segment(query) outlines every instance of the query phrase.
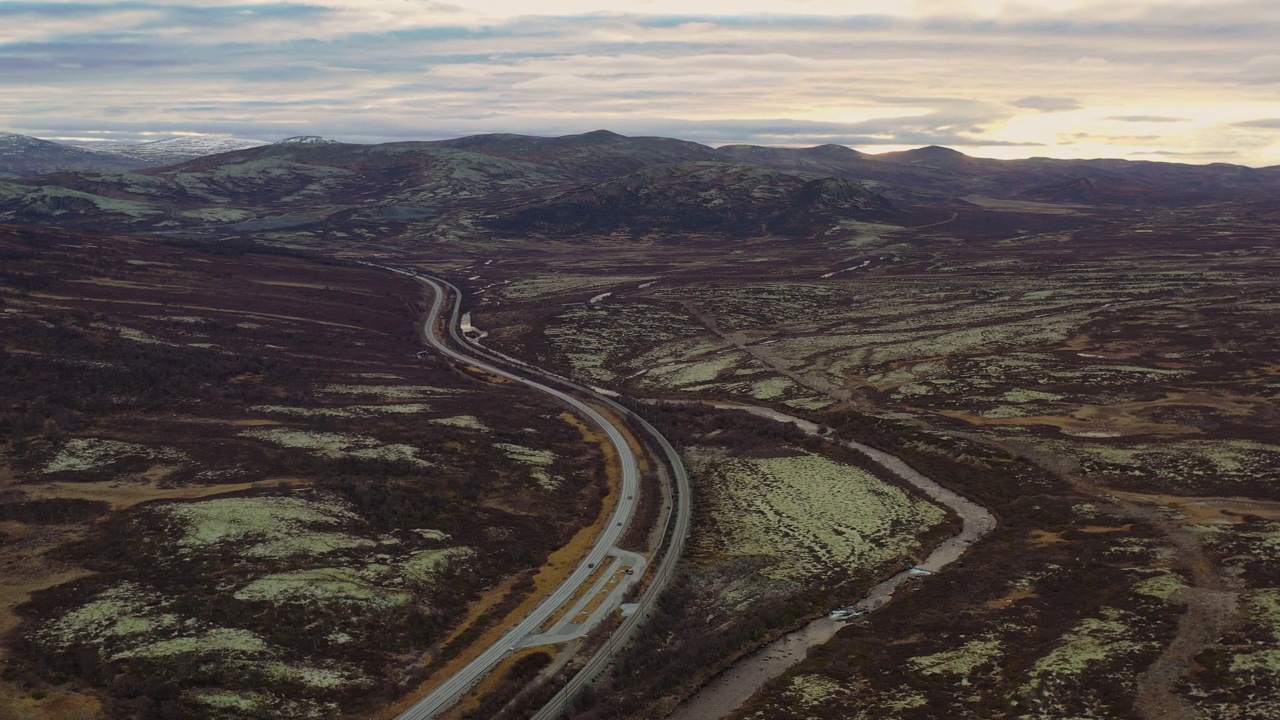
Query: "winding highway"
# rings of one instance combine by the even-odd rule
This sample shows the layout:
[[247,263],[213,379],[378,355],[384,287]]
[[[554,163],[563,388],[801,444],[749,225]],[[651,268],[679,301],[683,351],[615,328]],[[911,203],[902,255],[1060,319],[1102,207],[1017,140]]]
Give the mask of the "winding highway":
[[[617,506],[591,550],[569,577],[540,603],[537,608],[461,670],[399,716],[398,720],[426,720],[457,703],[464,694],[568,602],[591,575],[594,566],[619,553],[615,548],[634,512],[639,489],[639,463],[621,428],[592,407],[571,394],[495,365],[518,365],[525,374],[538,375],[583,394],[636,423],[662,450],[675,479],[675,520],[670,543],[634,613],[587,662],[538,717],[560,710],[583,686],[598,674],[633,634],[672,575],[687,534],[690,512],[688,478],[675,451],[654,428],[621,406],[587,388],[514,359],[469,345],[458,332],[461,297],[459,289],[441,280],[390,267],[374,265],[419,280],[433,291],[434,300],[424,322],[424,336],[431,347],[442,355],[494,375],[520,383],[551,396],[568,405],[603,431],[617,452],[621,468],[621,484]],[[450,290],[454,300],[446,326],[455,343],[494,360],[493,364],[456,350],[436,334]]]
[[[596,567],[610,556],[618,558],[628,555],[615,547],[634,511],[639,479],[638,462],[620,426],[578,398],[587,397],[598,407],[605,407],[640,431],[663,456],[671,473],[674,506],[662,535],[670,533],[668,543],[633,614],[629,615],[549,702],[534,715],[531,720],[553,720],[561,716],[579,693],[604,672],[645,621],[673,576],[688,533],[691,515],[691,493],[688,476],[676,450],[650,423],[596,390],[467,340],[460,331],[461,290],[443,280],[384,266],[376,266],[414,278],[431,289],[434,297],[424,325],[424,337],[437,352],[454,360],[541,391],[574,408],[602,430],[617,451],[622,467],[622,487],[617,507],[591,551],[573,573],[530,614],[474,660],[401,715],[397,720],[426,720],[455,704],[466,692],[516,648],[537,644],[544,639],[535,632],[564,605],[572,600]],[[894,457],[854,442],[843,442],[828,436],[829,429],[766,408],[714,403],[726,409],[742,410],[800,426],[803,431],[864,453],[940,504],[949,506],[963,518],[963,531],[936,548],[920,566],[920,571],[936,571],[958,558],[971,544],[995,527],[995,520],[987,510],[921,476]],[[877,585],[857,607],[870,611],[887,602],[904,577],[918,571],[914,568]],[[452,347],[437,335],[449,292],[453,295],[451,313],[444,325],[454,343]],[[722,709],[697,712],[692,717],[722,717]],[[830,623],[824,636],[833,633],[839,624],[822,617],[813,624]],[[816,635],[803,644],[807,647],[825,641]],[[688,715],[699,698],[680,707]],[[698,696],[719,695],[708,686]],[[790,665],[794,659],[769,672],[770,676]],[[723,706],[725,697],[713,699],[714,705]],[[466,347],[467,355],[454,349]]]

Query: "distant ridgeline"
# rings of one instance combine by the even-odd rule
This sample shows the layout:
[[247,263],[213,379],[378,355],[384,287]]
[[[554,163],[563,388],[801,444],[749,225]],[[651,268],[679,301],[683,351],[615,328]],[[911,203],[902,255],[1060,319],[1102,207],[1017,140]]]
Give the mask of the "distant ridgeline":
[[314,238],[377,237],[381,239],[484,236],[676,235],[705,234],[735,238],[769,236],[812,239],[859,221],[918,228],[949,220],[959,210],[1069,216],[1080,208],[1182,207],[1225,201],[1265,200],[1280,190],[1280,168],[1251,168],[1221,164],[1202,166],[1116,160],[982,160],[940,146],[871,156],[836,144],[802,149],[732,145],[716,148],[681,140],[597,132],[553,138],[498,134],[439,141],[356,145],[310,135],[291,137],[272,144],[231,138],[181,137],[133,145],[70,146],[18,135],[0,135],[0,222],[50,225],[85,229],[207,235],[307,233]]

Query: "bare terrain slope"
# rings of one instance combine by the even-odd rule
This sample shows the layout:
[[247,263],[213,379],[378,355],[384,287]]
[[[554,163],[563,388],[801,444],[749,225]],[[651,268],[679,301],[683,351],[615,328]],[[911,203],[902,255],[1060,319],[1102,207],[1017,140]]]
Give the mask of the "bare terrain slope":
[[[374,270],[327,264],[357,258],[434,272],[463,288],[466,331],[486,346],[617,395],[675,442],[690,470],[695,503],[687,554],[653,618],[571,710],[572,718],[663,718],[756,648],[860,598],[877,583],[914,565],[957,529],[956,518],[852,454],[788,425],[714,405],[734,402],[794,415],[887,453],[990,511],[999,525],[940,573],[920,576],[878,610],[859,617],[735,712],[738,718],[1274,718],[1280,635],[1280,434],[1278,169],[1118,161],[986,160],[935,147],[874,156],[835,146],[801,149],[706,145],[601,132],[555,138],[502,135],[372,146],[303,142],[259,147],[136,172],[77,171],[0,181],[0,219],[9,223],[3,263],[6,383],[5,539],[11,590],[6,690],[34,718],[88,714],[273,712],[318,717],[356,714],[411,689],[459,633],[480,634],[474,609],[522,592],[519,581],[596,516],[604,489],[598,447],[535,397],[493,402],[492,387],[413,354],[421,297]],[[532,654],[487,686],[458,715],[527,719],[560,682],[550,657]],[[301,536],[269,535],[201,519],[209,503],[245,498],[284,514]],[[140,679],[194,639],[217,649],[154,687]],[[443,575],[411,575],[417,557]],[[386,645],[366,641],[392,627]]]

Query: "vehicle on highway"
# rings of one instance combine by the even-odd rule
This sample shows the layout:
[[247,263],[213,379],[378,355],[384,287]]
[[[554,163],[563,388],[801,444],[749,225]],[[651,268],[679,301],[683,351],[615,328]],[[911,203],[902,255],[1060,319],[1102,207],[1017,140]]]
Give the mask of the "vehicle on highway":
[[[675,504],[665,529],[670,531],[669,544],[653,574],[652,580],[636,603],[624,604],[624,621],[560,690],[534,715],[531,720],[552,720],[559,717],[579,693],[608,666],[614,657],[632,639],[674,574],[676,561],[681,557],[691,520],[689,478],[677,451],[652,425],[606,396],[558,375],[546,371],[479,345],[476,339],[464,336],[470,317],[459,320],[462,292],[446,282],[410,271],[363,262],[368,265],[416,278],[431,289],[434,299],[423,325],[423,334],[433,353],[523,384],[562,400],[605,431],[622,462],[622,489],[627,498],[614,509],[615,528],[621,528],[633,512],[638,488],[639,465],[620,428],[589,406],[562,391],[463,354],[450,347],[436,332],[449,290],[453,295],[452,315],[443,326],[456,345],[507,367],[517,368],[572,391],[586,394],[635,424],[655,443],[670,469]],[[399,716],[398,720],[426,720],[458,700],[461,694],[497,663],[503,643],[502,639]],[[502,638],[509,643],[526,636],[567,600],[572,590],[583,582],[602,556],[621,536],[622,531],[611,527],[599,537],[590,555],[597,560],[579,566],[539,607]]]

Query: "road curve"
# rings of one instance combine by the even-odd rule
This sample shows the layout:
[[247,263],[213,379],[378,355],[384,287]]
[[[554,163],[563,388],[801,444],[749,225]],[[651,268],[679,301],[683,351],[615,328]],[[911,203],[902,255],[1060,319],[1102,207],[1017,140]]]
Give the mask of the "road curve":
[[[587,556],[573,573],[530,614],[469,664],[399,716],[399,720],[425,720],[456,703],[470,687],[485,675],[516,647],[525,636],[533,632],[556,612],[558,608],[573,597],[575,590],[587,580],[594,564],[602,562],[609,551],[619,540],[635,508],[639,482],[638,461],[621,430],[596,410],[569,394],[456,351],[437,336],[436,327],[445,304],[446,292],[442,281],[403,270],[384,268],[417,279],[432,289],[435,298],[424,325],[424,334],[428,343],[441,354],[484,371],[525,385],[556,398],[586,417],[604,432],[617,451],[621,466],[621,489],[615,511]],[[461,296],[454,288],[453,316],[448,324],[456,339],[456,320]]]
[[627,644],[655,607],[658,598],[673,577],[689,531],[692,509],[692,495],[687,472],[673,446],[648,422],[606,398],[608,403],[638,425],[659,445],[672,471],[675,485],[674,502],[674,523],[672,527],[670,543],[655,571],[654,577],[639,600],[636,612],[625,619],[622,624],[573,677],[531,720],[552,720],[560,716],[579,693],[606,669],[613,659]]
[[559,716],[579,693],[606,669],[612,660],[628,643],[656,606],[657,599],[673,578],[677,563],[682,554],[691,524],[692,508],[692,493],[687,472],[676,450],[664,436],[646,420],[612,399],[566,377],[538,368],[494,350],[466,342],[459,332],[460,290],[444,282],[453,291],[456,299],[452,318],[447,326],[451,336],[458,345],[497,362],[520,368],[528,374],[539,376],[592,398],[635,425],[660,449],[672,474],[674,507],[662,535],[670,531],[669,543],[654,571],[654,576],[637,603],[637,608],[569,681],[531,720],[551,720]]
[[692,512],[692,493],[687,472],[676,450],[664,436],[645,419],[596,390],[565,377],[533,366],[518,359],[465,340],[459,332],[460,291],[450,284],[437,280],[451,289],[455,297],[453,316],[448,325],[450,335],[459,346],[500,363],[520,368],[527,373],[544,378],[589,397],[634,424],[660,449],[672,474],[674,507],[661,536],[670,532],[669,543],[654,571],[654,576],[637,603],[637,608],[568,682],[531,720],[552,720],[560,716],[576,696],[599,676],[631,639],[653,610],[659,597],[673,578],[690,529]]

